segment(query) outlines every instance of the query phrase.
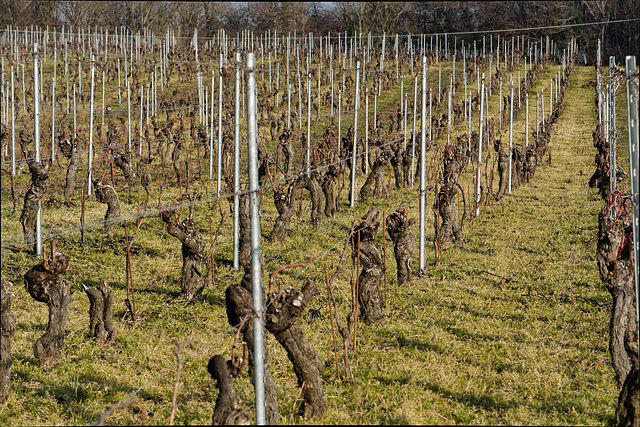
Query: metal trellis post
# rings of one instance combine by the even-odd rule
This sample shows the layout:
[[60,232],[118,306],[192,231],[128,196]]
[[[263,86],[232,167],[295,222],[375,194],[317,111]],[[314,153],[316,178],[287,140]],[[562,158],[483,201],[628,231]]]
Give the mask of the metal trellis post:
[[265,425],[265,399],[264,356],[264,348],[263,309],[262,302],[263,298],[261,260],[259,204],[258,187],[259,187],[258,164],[257,117],[255,69],[255,53],[246,53],[246,61],[245,65],[248,72],[246,92],[247,118],[248,162],[251,236],[251,263],[252,307],[257,316],[253,318],[254,360],[254,377],[256,420],[256,425]]
[[640,134],[639,129],[638,102],[639,90],[635,56],[626,56],[627,96],[629,139],[630,168],[631,190],[633,209],[632,218],[633,240],[634,262],[634,274],[636,298],[636,317],[637,333],[640,337],[640,294],[639,267],[638,262],[640,258],[640,227],[639,223],[640,211],[640,199],[639,195],[640,187],[638,168],[640,166],[639,156]]
[[478,163],[476,181],[476,198],[475,198],[477,206],[476,209],[476,217],[479,216],[480,211],[481,189],[481,176],[482,154],[483,130],[484,111],[485,95],[485,75],[486,74],[482,73],[481,82],[481,92],[479,126],[479,134],[478,157]]
[[421,142],[420,165],[420,231],[419,254],[419,268],[420,274],[424,274],[425,266],[425,232],[426,196],[425,192],[426,188],[426,175],[425,171],[426,165],[426,101],[427,63],[426,56],[423,56],[422,61],[422,80],[421,117]]
[[356,66],[356,76],[355,99],[354,106],[355,104],[354,121],[354,134],[352,155],[351,172],[351,195],[350,206],[354,207],[356,203],[356,193],[357,153],[358,117],[359,103],[359,99],[360,67],[360,61],[357,61]]
[[[235,86],[234,129],[234,193],[233,200],[234,206],[233,229],[233,263],[234,269],[239,269],[239,203],[240,181],[239,177],[240,163],[240,104],[239,100],[240,92],[240,67],[241,55],[239,52],[235,54]],[[220,109],[222,104],[222,90],[219,91],[220,101]],[[219,120],[219,130],[222,123]],[[220,79],[222,79],[222,73],[220,73]]]
[[[34,126],[35,158],[35,162],[40,163],[40,125],[39,98],[38,66],[37,43],[34,43],[33,48],[33,77],[34,91],[33,95],[34,103]],[[38,207],[36,223],[36,242],[35,251],[38,256],[42,255],[42,245],[41,214],[41,199],[38,203]]]

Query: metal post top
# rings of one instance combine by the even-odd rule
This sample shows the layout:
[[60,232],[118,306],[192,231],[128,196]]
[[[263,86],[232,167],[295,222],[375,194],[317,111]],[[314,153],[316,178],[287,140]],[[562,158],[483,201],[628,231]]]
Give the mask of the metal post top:
[[252,52],[248,52],[247,54],[246,52],[245,59],[246,67],[250,69],[252,72],[252,70],[255,66],[255,54]]

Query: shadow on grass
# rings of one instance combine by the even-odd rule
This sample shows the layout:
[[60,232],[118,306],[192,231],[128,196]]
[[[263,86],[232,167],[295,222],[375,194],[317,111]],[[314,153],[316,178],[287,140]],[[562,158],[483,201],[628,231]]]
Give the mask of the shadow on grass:
[[199,297],[211,305],[219,305],[223,307],[226,307],[226,302],[224,297],[215,296],[210,293],[205,293]]
[[[25,365],[29,365],[38,366],[39,364],[38,360],[33,356],[26,355],[18,353],[14,353],[13,356],[14,362],[20,362]],[[31,374],[27,371],[22,371],[13,366],[11,372],[12,375],[16,375],[20,378],[26,381],[31,381],[30,376]]]
[[488,334],[476,332],[477,333],[470,332],[465,328],[449,326],[443,325],[442,328],[453,335],[457,338],[463,341],[472,341],[476,342],[480,341],[487,342],[499,341],[502,338],[498,335]]
[[[545,398],[543,402],[535,406],[537,411],[541,413],[558,414],[566,414],[567,419],[567,423],[574,424],[580,424],[584,421],[575,418],[581,414],[585,414],[588,411],[581,402],[571,397],[564,398],[563,396],[550,396]],[[597,411],[597,413],[593,413],[590,415],[599,420],[600,425],[611,426],[617,425],[615,414],[615,407],[611,407],[609,411]]]
[[381,425],[409,425],[410,423],[406,416],[402,415],[388,414],[384,414],[386,415],[381,416],[379,421]]
[[507,400],[500,397],[489,394],[479,394],[471,392],[460,392],[449,390],[435,383],[423,381],[419,382],[426,388],[446,399],[452,400],[467,406],[473,406],[480,409],[502,411],[516,409],[521,403],[511,399]]
[[[157,296],[160,294],[164,294],[173,299],[178,298],[180,294],[180,285],[177,279],[176,279],[171,276],[167,276],[151,283],[136,283],[134,278],[133,290],[134,294],[142,293]],[[126,292],[127,286],[122,282],[107,282],[108,285],[115,290],[118,289]],[[84,281],[89,286],[94,286],[99,283],[95,281]],[[174,289],[167,289],[170,285]]]
[[444,355],[449,353],[440,347],[436,345],[426,342],[422,342],[414,340],[409,340],[402,336],[398,336],[397,339],[398,344],[402,347],[415,349],[420,350],[425,350],[432,351],[436,353]]
[[[123,400],[136,389],[130,386],[114,380],[105,376],[96,375],[95,371],[82,373],[74,377],[70,382],[68,378],[66,383],[59,383],[65,379],[57,381],[42,381],[47,376],[35,376],[28,369],[14,368],[12,372],[13,379],[17,393],[22,394],[26,393],[36,397],[56,402],[60,411],[66,419],[78,419],[84,424],[96,423],[102,413],[88,410],[86,405],[94,406],[97,399],[104,405],[104,411]],[[135,396],[136,400],[158,401],[160,398],[142,390]],[[37,382],[39,387],[19,390],[19,382]],[[38,365],[35,359],[17,355],[15,358]]]
[[399,375],[401,376],[390,378],[388,377],[378,376],[373,377],[383,385],[387,386],[394,385],[404,385],[408,384],[411,378],[407,375]]
[[47,323],[34,323],[20,322],[16,323],[16,330],[29,331],[38,331],[45,332],[47,328]]

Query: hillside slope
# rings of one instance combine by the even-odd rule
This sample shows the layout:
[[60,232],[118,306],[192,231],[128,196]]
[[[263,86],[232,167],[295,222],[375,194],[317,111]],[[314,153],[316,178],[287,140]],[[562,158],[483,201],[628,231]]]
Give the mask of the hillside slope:
[[[595,165],[591,134],[596,124],[593,88],[586,84],[595,79],[594,68],[575,65],[563,112],[552,136],[550,164],[540,164],[532,181],[484,208],[471,225],[464,223],[464,241],[442,250],[440,264],[434,266],[432,209],[427,209],[426,273],[407,286],[398,287],[390,238],[383,244],[381,231],[375,240],[381,250],[385,247],[387,269],[385,326],[358,325],[356,347],[350,357],[353,382],[345,382],[341,361],[336,362],[324,272],[324,262],[330,275],[335,270],[351,221],[359,219],[372,205],[389,212],[418,193],[417,187],[392,192],[388,197],[371,197],[369,204],[348,208],[347,189],[341,193],[341,212],[315,227],[308,222],[310,203],[302,203],[283,244],[267,240],[276,215],[271,191],[262,200],[264,278],[278,266],[314,257],[317,261],[304,270],[290,269],[278,276],[282,282],[300,288],[303,280],[313,279],[321,291],[308,305],[318,314],[299,320],[305,335],[325,363],[323,376],[328,407],[324,417],[314,424],[395,424],[613,425],[617,391],[608,350],[610,296],[597,275],[595,257],[597,215],[602,201],[587,184]],[[197,204],[195,221],[209,244],[219,223],[219,238],[212,252],[217,267],[201,297],[187,304],[179,299],[180,244],[154,214],[144,219],[132,248],[132,278],[139,318],[135,324],[125,317],[125,282],[124,227],[118,223],[111,238],[96,228],[87,231],[84,246],[77,233],[62,236],[57,247],[72,257],[72,267],[66,275],[75,290],[65,337],[65,351],[59,365],[48,371],[41,370],[31,347],[46,328],[47,306],[33,301],[22,284],[22,277],[37,260],[24,252],[3,254],[2,273],[14,282],[16,329],[13,344],[12,393],[0,410],[0,425],[74,425],[94,423],[105,409],[135,395],[135,404],[111,414],[109,424],[168,424],[175,380],[175,344],[189,338],[200,339],[198,352],[189,354],[181,373],[175,424],[210,424],[217,392],[205,366],[214,353],[230,357],[234,334],[230,332],[223,300],[226,287],[239,282],[242,273],[231,268],[231,226],[227,201]],[[80,283],[93,285],[106,280],[116,293],[114,309],[118,331],[117,345],[106,346],[91,339],[88,330],[88,302]],[[278,386],[278,399],[284,423],[301,424],[309,422],[295,416],[301,391],[283,348],[269,335],[271,370]],[[334,290],[343,323],[349,308],[351,254],[347,254]],[[244,405],[253,409],[254,390],[245,368],[234,384]],[[3,181],[3,222],[16,234],[19,212],[11,209],[8,189]],[[136,191],[118,187],[126,214],[136,214]],[[46,213],[52,218],[77,218],[77,206],[67,212],[60,208]],[[103,216],[104,207],[90,198],[87,210],[96,218]],[[476,170],[472,164],[461,179],[466,194]],[[418,218],[418,201],[406,202],[409,217]],[[539,79],[543,85],[558,67],[552,64]],[[164,204],[174,196],[175,188],[163,196]],[[429,208],[433,202],[433,190],[426,196]],[[340,379],[335,376],[336,364],[342,369]],[[416,248],[413,266],[416,273],[418,256]],[[201,182],[204,194],[214,193]],[[28,185],[24,176],[21,191]]]

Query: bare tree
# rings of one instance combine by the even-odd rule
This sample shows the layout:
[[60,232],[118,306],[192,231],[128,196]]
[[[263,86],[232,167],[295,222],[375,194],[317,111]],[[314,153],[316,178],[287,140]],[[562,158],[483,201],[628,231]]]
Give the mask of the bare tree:
[[93,26],[110,27],[120,25],[120,15],[122,11],[123,2],[119,1],[103,1],[105,2],[89,1],[64,0],[59,2],[54,12],[55,20],[69,28],[77,28],[88,25]]
[[146,28],[157,32],[161,32],[165,30],[166,21],[170,21],[172,9],[171,2],[141,1],[127,1],[123,2],[122,19],[122,24],[130,28],[133,32],[142,31]]
[[369,32],[376,35],[385,32],[397,32],[401,23],[407,18],[410,10],[416,6],[409,2],[337,2],[337,8],[341,15],[345,25],[350,32],[357,31],[365,34]]
[[22,26],[34,23],[36,15],[35,14],[34,2],[31,0],[14,0],[12,1],[4,0],[0,2],[0,24],[4,27],[11,24],[17,26]]

